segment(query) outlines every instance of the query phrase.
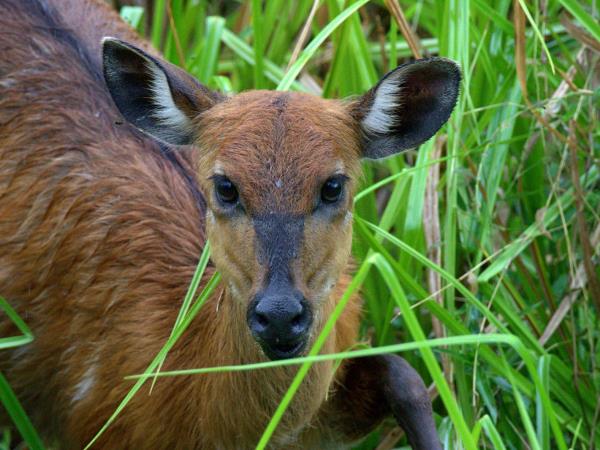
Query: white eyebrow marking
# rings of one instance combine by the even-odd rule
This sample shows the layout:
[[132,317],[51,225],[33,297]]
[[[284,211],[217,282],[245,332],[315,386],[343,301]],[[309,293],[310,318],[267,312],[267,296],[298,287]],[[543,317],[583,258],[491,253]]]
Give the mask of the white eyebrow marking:
[[224,170],[221,162],[219,161],[217,161],[214,166],[213,171],[214,174],[217,175],[224,175]]
[[214,225],[216,222],[213,212],[209,209],[207,209],[207,211],[206,215],[209,222]]

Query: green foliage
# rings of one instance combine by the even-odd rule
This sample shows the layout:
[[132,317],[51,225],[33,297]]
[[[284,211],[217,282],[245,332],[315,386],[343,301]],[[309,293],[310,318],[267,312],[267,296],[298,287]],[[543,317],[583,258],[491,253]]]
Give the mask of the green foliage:
[[[598,258],[600,236],[597,114],[600,94],[596,87],[598,55],[585,48],[584,42],[599,43],[598,13],[591,0],[511,0],[421,0],[400,2],[426,54],[457,59],[463,70],[462,95],[452,118],[436,138],[415,151],[375,164],[365,164],[364,185],[355,200],[355,239],[353,251],[359,267],[348,293],[360,288],[367,309],[361,332],[375,347],[332,356],[320,356],[318,342],[308,357],[285,363],[301,364],[297,376],[258,445],[264,447],[311,364],[321,359],[349,357],[398,350],[440,392],[434,406],[442,441],[448,449],[587,449],[600,447],[600,293],[592,291],[590,277],[599,277]],[[289,61],[312,7],[313,0],[249,2],[190,0],[156,0],[148,36],[170,61],[180,65],[211,87],[234,92],[255,88],[282,89],[310,92],[327,97],[346,97],[367,91],[387,70],[411,57],[410,49],[382,1],[323,0],[308,27],[309,35],[295,61]],[[113,420],[144,382],[156,376],[175,376],[179,373],[157,373],[167,352],[198,311],[217,280],[212,280],[198,298],[191,289],[171,338],[116,411]],[[517,56],[513,11],[518,2],[524,14],[524,61]],[[390,421],[357,448],[372,449],[394,427]],[[204,369],[184,373],[235,370],[256,370],[279,363]],[[139,9],[126,9],[122,12],[141,28]],[[448,337],[435,336],[433,322],[438,321]],[[430,171],[439,166],[439,183],[432,185]],[[36,438],[19,429],[32,448]],[[333,322],[345,304],[346,295],[338,304]],[[427,221],[441,238],[434,242]],[[431,280],[438,280],[441,290],[436,293]],[[440,260],[433,256],[435,248],[442,250]]]
[[[20,434],[32,450],[40,450],[44,448],[42,442],[5,377],[0,373],[0,403],[5,408]],[[33,340],[33,335],[27,326],[3,297],[0,297],[0,311],[7,316],[22,334],[17,336],[0,337],[0,350],[25,345],[29,343]],[[8,450],[10,443],[10,430],[7,430],[2,433],[2,438],[0,441],[0,449],[5,448]]]

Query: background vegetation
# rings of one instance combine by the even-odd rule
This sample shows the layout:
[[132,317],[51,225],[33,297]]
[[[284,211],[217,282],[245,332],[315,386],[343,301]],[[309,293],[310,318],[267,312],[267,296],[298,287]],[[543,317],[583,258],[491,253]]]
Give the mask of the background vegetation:
[[[598,123],[600,30],[596,0],[423,0],[419,1],[285,0],[252,1],[156,0],[146,7],[124,6],[120,12],[166,55],[211,87],[233,92],[256,88],[302,90],[326,97],[346,97],[367,91],[385,72],[412,58],[439,54],[457,60],[463,69],[462,95],[451,121],[439,134],[419,149],[379,163],[365,163],[364,187],[356,199],[354,254],[359,266],[353,288],[361,287],[366,312],[362,327],[363,339],[377,349],[362,352],[411,349],[402,355],[432,384],[435,414],[445,449],[600,449],[600,290],[598,260],[600,247]],[[401,432],[389,421],[357,448],[382,450],[406,445]],[[11,412],[32,449],[40,444],[0,375],[0,399]],[[174,331],[174,340],[200,307],[209,290],[205,289],[196,300],[191,290]],[[306,362],[260,445],[264,444],[311,361]],[[0,347],[20,345],[32,337],[23,323],[24,337],[0,339]],[[146,373],[155,372],[169,347],[168,343]],[[0,448],[8,448],[11,436],[5,431]],[[0,308],[12,314],[5,301]]]

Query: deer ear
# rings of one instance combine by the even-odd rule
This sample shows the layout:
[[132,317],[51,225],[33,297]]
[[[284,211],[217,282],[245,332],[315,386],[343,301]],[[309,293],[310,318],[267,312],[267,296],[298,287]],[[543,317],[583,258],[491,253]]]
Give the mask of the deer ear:
[[140,129],[158,139],[175,145],[190,144],[194,138],[192,120],[199,114],[208,109],[221,99],[220,94],[211,91],[185,72],[173,65],[157,59],[131,44],[108,36],[102,42],[103,73],[107,87],[118,109],[127,120]]
[[373,159],[383,158],[417,146],[432,137],[448,119],[457,101],[461,76],[459,67],[455,62],[441,57],[414,61],[400,66],[383,77],[378,84],[352,105],[352,114],[359,121],[363,136],[363,157]]

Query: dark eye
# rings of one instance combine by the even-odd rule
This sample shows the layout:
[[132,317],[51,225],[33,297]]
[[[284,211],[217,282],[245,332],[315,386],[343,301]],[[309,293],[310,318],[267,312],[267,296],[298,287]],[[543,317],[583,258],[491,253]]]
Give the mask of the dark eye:
[[329,204],[337,202],[341,198],[343,191],[343,179],[338,177],[332,177],[325,182],[321,190],[321,198],[324,203],[329,203]]
[[217,198],[222,203],[226,205],[233,205],[238,202],[239,196],[238,192],[234,184],[228,178],[224,177],[219,177],[215,179],[215,190]]

